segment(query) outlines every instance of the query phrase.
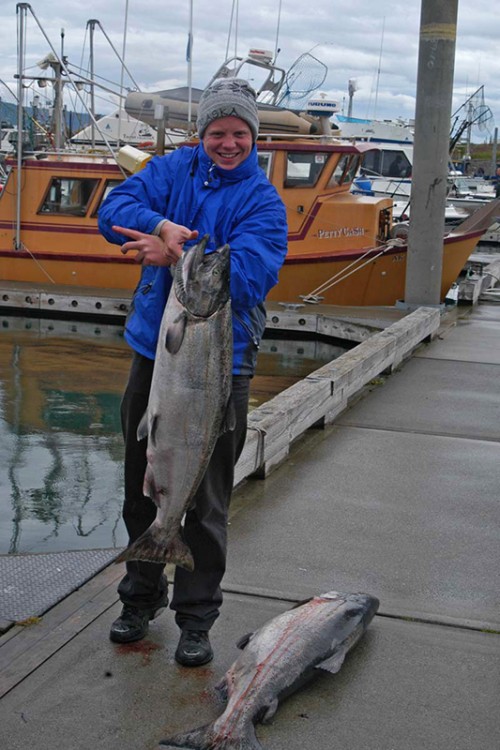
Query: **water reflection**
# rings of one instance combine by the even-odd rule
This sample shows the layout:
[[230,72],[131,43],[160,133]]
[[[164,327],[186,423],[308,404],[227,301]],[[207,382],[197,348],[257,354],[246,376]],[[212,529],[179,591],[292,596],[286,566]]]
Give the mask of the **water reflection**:
[[[52,321],[0,316],[0,554],[123,547],[127,542],[121,518],[123,483],[122,467],[123,449],[119,418],[119,406],[130,363],[130,350],[123,339],[121,327],[62,321]],[[250,408],[254,408],[321,365],[341,354],[345,349],[320,342],[267,339],[262,342],[257,374],[252,383]]]

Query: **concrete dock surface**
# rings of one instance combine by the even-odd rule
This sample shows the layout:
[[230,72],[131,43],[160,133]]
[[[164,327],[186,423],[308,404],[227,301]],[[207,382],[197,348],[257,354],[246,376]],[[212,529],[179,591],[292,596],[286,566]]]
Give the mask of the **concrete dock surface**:
[[237,640],[296,602],[325,591],[365,591],[381,599],[378,614],[337,675],[323,673],[281,704],[271,724],[256,726],[258,741],[269,750],[361,750],[498,750],[500,746],[500,499],[500,305],[478,305],[457,316],[456,325],[444,325],[432,342],[424,344],[396,372],[376,380],[329,428],[310,431],[296,444],[288,460],[265,480],[249,480],[235,492],[230,518],[228,568],[224,582],[225,598],[220,617],[210,634],[216,656],[210,665],[196,669],[181,668],[173,659],[178,633],[169,610],[152,622],[148,636],[139,643],[121,647],[108,641],[109,624],[121,611],[115,590],[123,567],[111,564],[50,610],[35,624],[11,628],[0,639],[0,734],[5,750],[95,750],[155,750],[161,738],[211,722],[223,711],[213,688],[238,655]]

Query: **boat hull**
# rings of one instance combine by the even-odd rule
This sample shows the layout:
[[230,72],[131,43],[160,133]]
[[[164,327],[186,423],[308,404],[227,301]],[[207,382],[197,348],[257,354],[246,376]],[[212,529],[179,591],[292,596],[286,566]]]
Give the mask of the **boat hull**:
[[[278,284],[271,291],[267,299],[287,303],[300,303],[318,288],[331,280],[331,287],[318,291],[318,301],[328,304],[358,306],[391,306],[404,297],[406,270],[407,247],[389,248],[382,256],[376,251],[366,255],[360,250],[335,254],[323,253],[303,255],[295,255],[290,252],[280,273]],[[140,269],[132,259],[123,256],[120,252],[110,253],[108,244],[104,254],[83,254],[67,250],[41,253],[0,249],[0,280],[46,285],[50,283],[68,287],[87,287],[112,290],[121,290],[130,295],[139,280]],[[465,235],[451,236],[444,239],[441,301],[459,275],[481,235],[476,232]]]
[[[408,247],[389,248],[382,256],[376,252],[367,257],[360,253],[344,253],[331,257],[325,255],[314,257],[296,257],[289,255],[281,271],[278,285],[270,292],[268,299],[278,302],[300,303],[305,298],[315,297],[311,293],[318,289],[318,301],[327,304],[353,306],[393,306],[397,301],[405,299],[406,265]],[[475,232],[470,234],[445,237],[443,245],[443,261],[441,291],[440,297],[443,302],[449,289],[457,279],[480,238],[480,233]],[[326,289],[321,289],[330,279],[332,284]]]
[[[391,305],[404,298],[407,249],[388,239],[391,200],[350,195],[348,181],[341,184],[336,171],[339,159],[357,160],[359,156],[353,147],[321,145],[321,161],[316,159],[317,146],[302,144],[293,145],[298,158],[323,166],[320,178],[304,187],[289,186],[286,171],[292,144],[264,143],[265,150],[273,155],[272,182],[279,187],[286,207],[289,225],[289,243],[288,254],[277,285],[269,294],[269,300],[287,303],[299,303],[314,292],[323,303],[354,306]],[[16,233],[17,174],[14,165],[0,197],[0,282],[21,282],[41,286],[51,285],[119,291],[130,297],[139,280],[141,268],[130,254],[124,256],[119,247],[108,243],[98,231],[97,214],[103,198],[123,177],[117,166],[102,158],[69,157],[27,160],[23,167],[20,222]],[[444,238],[441,302],[464,266],[485,228],[472,221],[465,232],[458,228]],[[59,200],[56,212],[51,209],[53,198]],[[64,191],[64,201],[55,193]]]

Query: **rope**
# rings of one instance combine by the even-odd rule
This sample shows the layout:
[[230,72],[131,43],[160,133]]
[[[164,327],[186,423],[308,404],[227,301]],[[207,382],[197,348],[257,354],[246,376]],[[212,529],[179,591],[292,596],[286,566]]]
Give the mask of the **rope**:
[[393,238],[384,244],[378,253],[364,262],[362,262],[375,248],[368,248],[364,254],[350,263],[346,268],[340,270],[326,281],[306,295],[299,295],[304,302],[312,304],[318,304],[322,298],[320,294],[324,293],[337,284],[342,282],[354,273],[360,270],[386,253],[391,248],[404,246],[406,243],[399,238]]
[[21,242],[21,244],[18,250],[22,250],[28,253],[40,270],[47,278],[51,283],[55,285],[56,283],[55,281],[45,269],[41,263],[36,259],[31,251]]

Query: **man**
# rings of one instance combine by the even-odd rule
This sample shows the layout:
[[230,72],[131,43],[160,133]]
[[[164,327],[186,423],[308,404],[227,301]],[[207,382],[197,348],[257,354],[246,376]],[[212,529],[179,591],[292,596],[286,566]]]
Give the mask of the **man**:
[[[258,132],[258,112],[255,93],[245,80],[228,78],[215,81],[203,92],[198,109],[198,131],[201,142],[195,147],[184,146],[165,156],[153,158],[141,172],[129,178],[111,192],[99,212],[99,228],[108,241],[122,245],[122,252],[136,251],[136,261],[142,264],[141,276],[126,325],[125,338],[135,352],[121,410],[125,447],[125,498],[123,515],[131,543],[149,526],[156,514],[156,505],[142,494],[147,440],[137,441],[137,426],[147,406],[160,323],[172,281],[170,267],[199,236],[210,234],[207,252],[228,243],[231,249],[231,294],[234,346],[232,395],[236,410],[236,427],[219,438],[207,470],[196,495],[194,508],[185,515],[184,538],[193,553],[196,569],[191,573],[177,566],[171,603],[181,635],[174,658],[187,667],[208,663],[213,657],[208,632],[218,616],[222,598],[220,584],[225,571],[227,514],[233,484],[234,466],[242,450],[246,434],[249,383],[254,371],[258,346],[265,327],[264,299],[276,282],[287,248],[286,214],[282,201],[258,165],[255,142]],[[126,563],[126,573],[118,588],[123,607],[120,617],[111,625],[110,638],[115,642],[128,643],[145,637],[149,622],[168,604],[167,581],[161,564],[135,561]]]

